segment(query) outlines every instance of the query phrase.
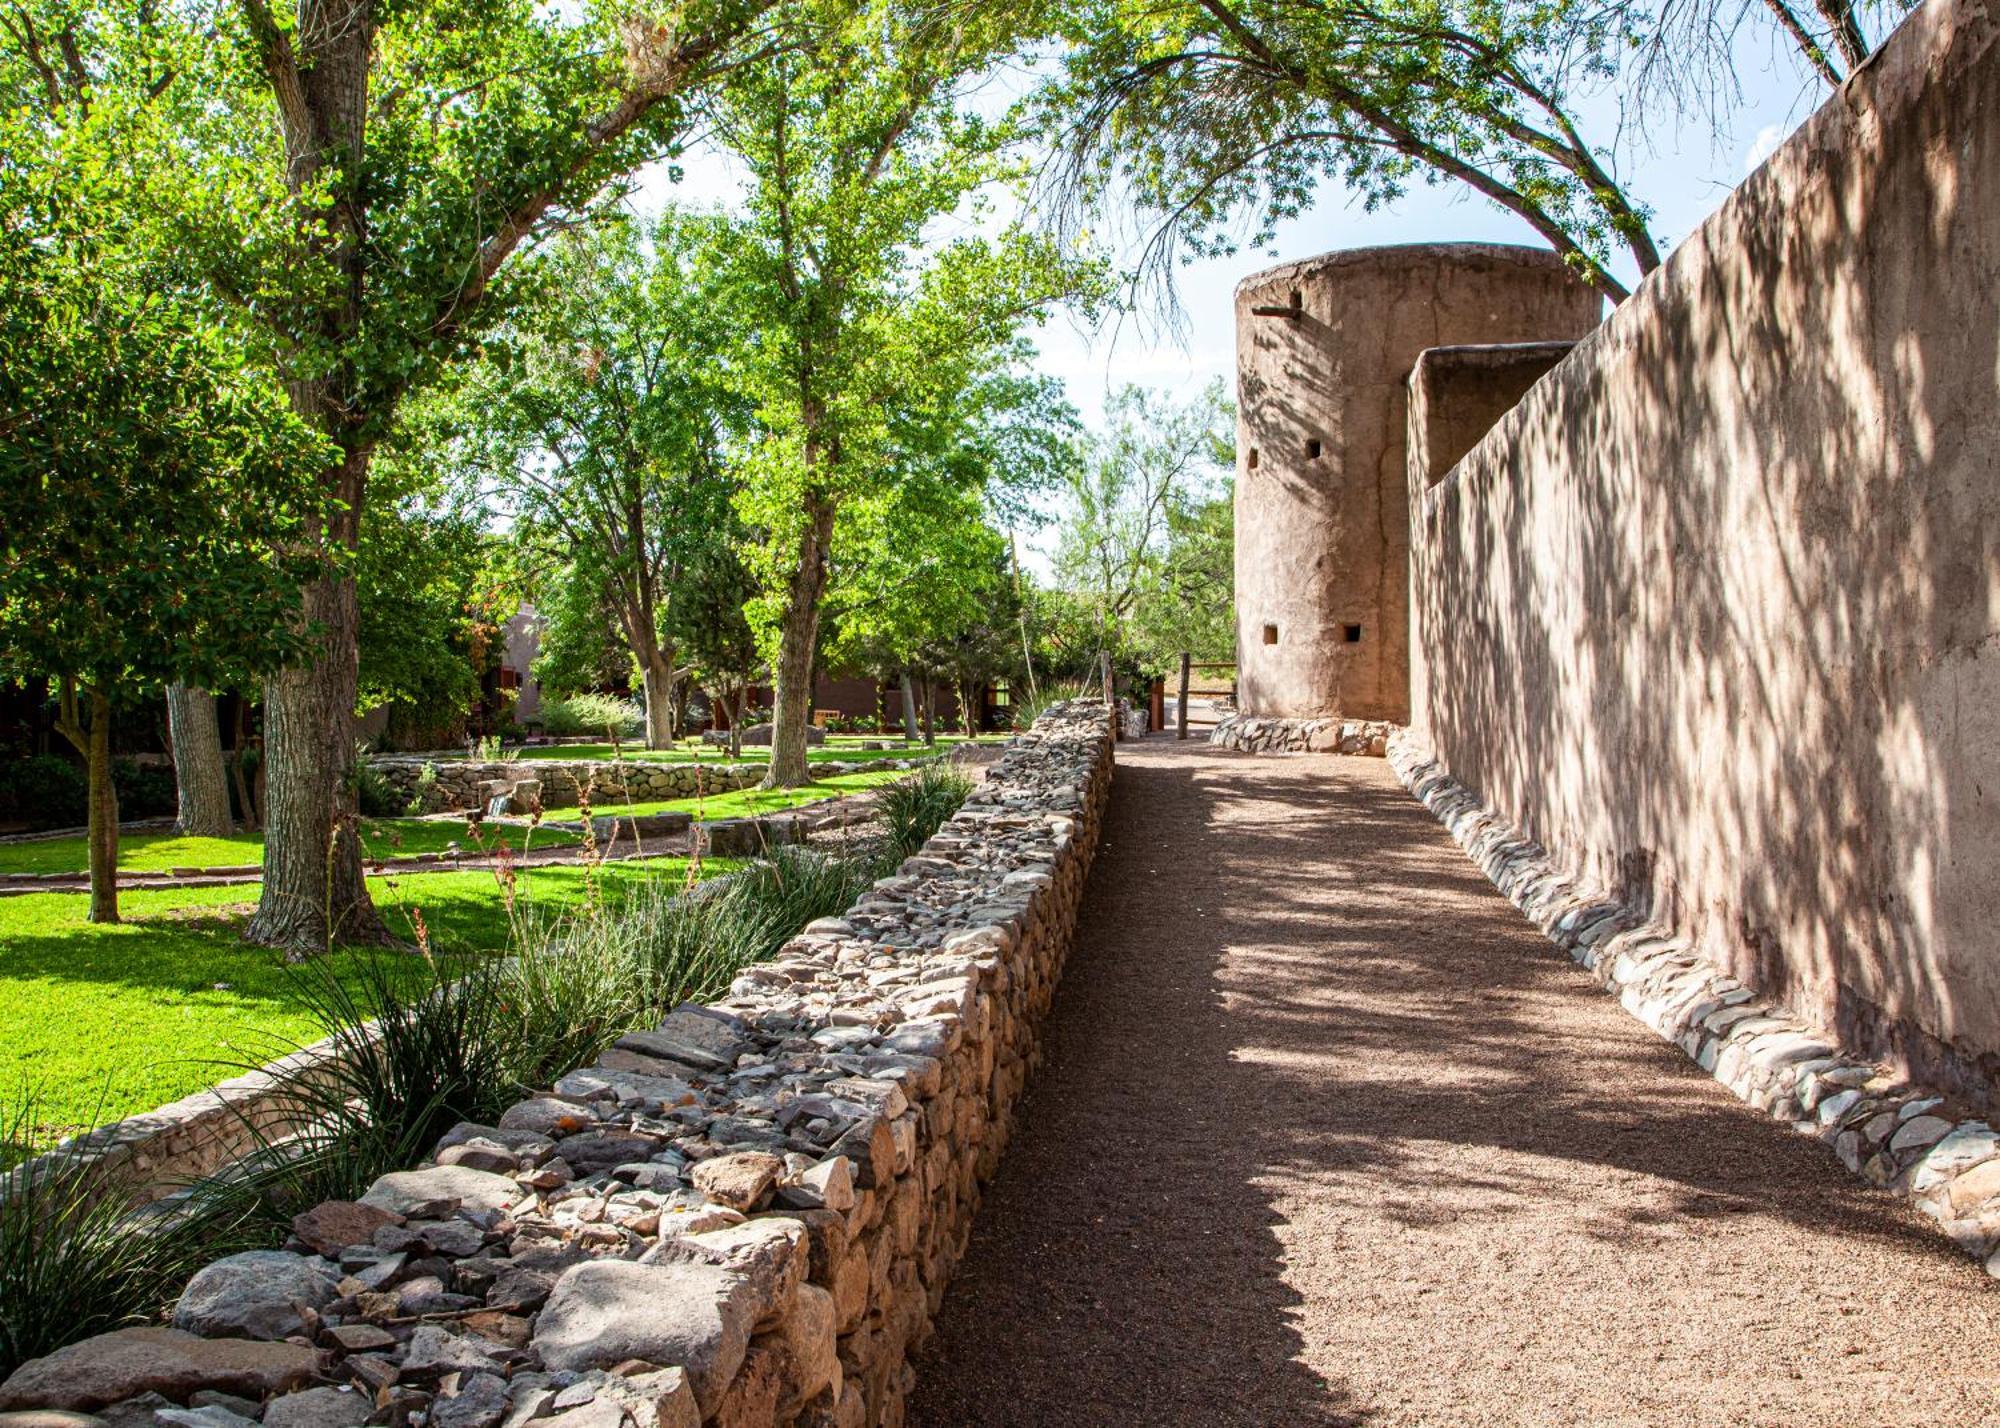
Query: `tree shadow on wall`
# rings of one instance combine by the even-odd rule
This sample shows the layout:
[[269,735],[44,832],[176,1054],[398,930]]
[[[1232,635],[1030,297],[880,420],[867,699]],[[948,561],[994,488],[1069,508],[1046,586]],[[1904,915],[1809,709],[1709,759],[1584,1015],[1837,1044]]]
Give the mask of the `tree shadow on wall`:
[[[1630,1260],[1685,1271],[1691,1244],[1731,1256],[1721,1235],[1761,1220],[1827,1237],[1820,1254],[1870,1242],[1950,1286],[1978,1273],[1893,1202],[1850,1179],[1827,1150],[1755,1115],[1611,1003],[1496,894],[1423,809],[1369,761],[1233,759],[1219,775],[1202,746],[1151,740],[1146,761],[1122,764],[1074,953],[1044,1035],[1046,1054],[918,1371],[914,1425],[1365,1424],[1458,1391],[1429,1360],[1466,1359],[1475,1378],[1490,1347],[1467,1324],[1532,1287],[1539,1306],[1501,1331],[1545,1335],[1518,1356],[1587,1372],[1614,1332],[1588,1320],[1621,1294],[1602,1267]],[[1625,1361],[1652,1373],[1649,1324]],[[1400,1351],[1425,1366],[1405,1381],[1384,1369]],[[1593,1277],[1576,1264],[1591,1243],[1605,1247]]]
[[2000,837],[1991,661],[2000,525],[1993,475],[1999,244],[1982,198],[2000,184],[2000,124],[1966,119],[2000,104],[2000,67],[1926,56],[1943,26],[1921,14],[1834,100],[1425,500],[1415,536],[1417,647],[1429,651],[1430,726],[1452,772],[1569,866],[1672,921],[1693,922],[1732,970],[1844,1038],[1991,1105],[2000,1073],[2000,988],[1989,957],[2000,892],[1989,866]]

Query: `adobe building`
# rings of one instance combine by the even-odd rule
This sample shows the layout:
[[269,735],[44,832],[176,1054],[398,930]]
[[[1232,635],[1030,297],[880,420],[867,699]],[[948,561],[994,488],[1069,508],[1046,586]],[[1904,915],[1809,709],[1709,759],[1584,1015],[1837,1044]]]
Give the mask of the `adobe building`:
[[1430,348],[1575,340],[1598,325],[1603,301],[1547,249],[1486,244],[1426,244],[1344,250],[1266,270],[1243,281],[1236,290],[1239,413],[1234,524],[1239,716],[1287,721],[1358,720],[1408,722],[1410,702],[1406,417],[1408,381],[1421,353]]

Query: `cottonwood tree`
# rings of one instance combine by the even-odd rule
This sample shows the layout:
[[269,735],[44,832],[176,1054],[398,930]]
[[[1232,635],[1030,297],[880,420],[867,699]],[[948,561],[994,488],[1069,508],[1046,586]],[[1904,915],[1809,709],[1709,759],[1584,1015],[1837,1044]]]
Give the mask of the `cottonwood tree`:
[[[177,247],[189,272],[236,303],[251,339],[284,376],[294,410],[328,438],[335,454],[318,472],[333,513],[306,537],[331,555],[354,549],[369,497],[369,464],[406,394],[465,353],[504,304],[504,269],[516,252],[589,215],[635,166],[671,150],[687,129],[690,97],[757,51],[760,0],[687,0],[657,14],[594,3],[556,7],[504,0],[471,14],[435,0],[388,7],[364,0],[222,0],[216,11],[169,11],[169,20],[206,34],[227,82],[194,87],[169,74],[161,87],[179,130],[150,157],[188,199]],[[314,658],[272,677],[265,689],[268,784],[264,882],[249,938],[300,953],[324,948],[333,937],[365,941],[387,938],[366,890],[358,841],[342,828],[352,810],[358,611],[352,576],[335,572],[308,587],[301,624],[314,639]]]
[[759,536],[749,561],[764,590],[751,615],[768,642],[775,691],[774,734],[766,787],[794,786],[807,780],[806,735],[836,521],[846,502],[895,481],[889,421],[898,404],[925,405],[971,381],[1023,321],[1092,284],[1092,271],[1018,225],[938,242],[935,226],[950,215],[980,221],[982,194],[1023,178],[1013,123],[981,117],[967,102],[981,72],[1016,49],[1018,36],[998,7],[794,4],[782,10],[789,47],[732,80],[714,117],[714,135],[750,175],[744,234],[736,249],[760,430],[748,456],[741,514]]
[[[301,586],[320,575],[319,561],[300,539],[323,511],[309,473],[326,458],[326,443],[293,415],[227,336],[118,266],[120,205],[105,183],[100,154],[88,154],[40,192],[27,186],[60,170],[55,162],[0,170],[0,675],[47,678],[59,689],[58,729],[84,758],[88,772],[90,920],[116,922],[117,803],[110,765],[113,703],[173,683],[212,684],[262,672],[307,649],[298,621]],[[10,155],[45,157],[47,146],[22,128],[0,125]]]
[[176,831],[193,836],[222,837],[234,831],[215,694],[198,686],[175,682],[167,686],[168,731],[177,789]]
[[676,607],[700,574],[718,568],[709,548],[728,537],[734,480],[730,457],[750,419],[750,401],[741,393],[734,291],[723,261],[735,229],[722,217],[670,211],[652,226],[622,222],[564,239],[535,265],[536,303],[519,309],[504,336],[504,359],[479,366],[458,401],[483,466],[529,540],[555,546],[572,579],[593,587],[616,620],[643,685],[648,747],[669,748],[675,741],[680,621]]
[[1211,502],[1233,459],[1229,408],[1219,380],[1182,404],[1138,387],[1124,387],[1107,402],[1107,428],[1089,443],[1081,467],[1070,480],[1064,523],[1053,561],[1060,588],[1075,598],[1094,633],[1096,648],[1118,655],[1131,644],[1131,630],[1141,604],[1158,595],[1172,577],[1171,538],[1177,527]]
[[1644,206],[1628,193],[1603,145],[1586,137],[1572,98],[1579,88],[1605,79],[1634,36],[1628,13],[1569,0],[1535,3],[1435,0],[1092,0],[1043,8],[1046,25],[1066,46],[1061,75],[1043,92],[1044,116],[1062,136],[1057,174],[1079,212],[1119,185],[1155,222],[1146,262],[1169,278],[1175,254],[1234,252],[1241,214],[1253,217],[1252,243],[1268,242],[1277,223],[1305,211],[1322,181],[1339,182],[1371,208],[1397,197],[1413,179],[1462,183],[1521,218],[1598,290],[1618,302],[1628,291],[1609,269],[1613,253],[1622,249],[1643,277],[1661,261]]

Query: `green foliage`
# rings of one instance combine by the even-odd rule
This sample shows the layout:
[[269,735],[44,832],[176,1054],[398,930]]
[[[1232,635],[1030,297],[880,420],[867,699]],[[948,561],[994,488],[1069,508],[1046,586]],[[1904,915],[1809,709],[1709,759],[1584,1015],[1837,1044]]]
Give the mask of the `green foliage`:
[[1323,181],[1339,184],[1372,209],[1400,197],[1412,180],[1464,183],[1524,219],[1614,301],[1626,292],[1607,272],[1613,250],[1627,250],[1643,274],[1659,263],[1643,207],[1624,193],[1604,152],[1584,137],[1574,104],[1600,87],[1637,43],[1639,10],[1560,0],[1358,0],[1305,4],[1282,0],[1092,0],[1039,8],[1065,48],[1062,75],[1041,94],[1044,120],[1066,132],[1067,188],[1083,207],[1110,191],[1135,199],[1159,223],[1147,259],[1161,277],[1169,276],[1179,252],[1208,255],[1236,252],[1243,214],[1252,216],[1251,243],[1268,244],[1278,224],[1307,210]]
[[890,846],[898,860],[916,854],[936,831],[956,813],[974,787],[972,777],[956,766],[944,760],[925,765],[907,777],[885,787],[876,798],[877,811],[887,824]]
[[87,787],[84,772],[69,760],[53,755],[37,755],[0,764],[0,808],[26,820],[31,829],[79,827],[85,820]]
[[[97,1179],[87,1161],[53,1157],[15,1167],[0,1196],[0,1377],[27,1361],[91,1335],[149,1321],[176,1297],[188,1277],[208,1259],[227,1222],[184,1213],[152,1216],[143,1223],[116,1196],[97,1195]],[[41,1120],[38,1100],[25,1093],[0,1110],[0,1165],[11,1166],[21,1151],[34,1148]]]
[[358,809],[361,815],[368,818],[392,818],[404,813],[409,800],[399,796],[382,773],[364,757],[358,757],[355,766],[355,787]]
[[561,700],[544,700],[540,706],[540,718],[543,731],[553,737],[570,737],[592,735],[631,737],[640,732],[644,717],[637,705],[627,699],[596,693],[583,693]]
[[300,585],[321,567],[297,547],[318,512],[307,473],[324,457],[324,445],[287,411],[282,394],[198,311],[134,284],[116,265],[116,237],[75,225],[76,196],[41,187],[60,175],[49,155],[50,169],[0,168],[0,639],[0,677],[66,679],[97,689],[142,692],[173,680],[223,688],[299,654],[303,643],[294,625]]
[[1054,562],[1059,590],[1037,594],[1036,620],[1052,669],[1081,673],[1094,666],[1098,651],[1156,674],[1175,666],[1183,649],[1207,657],[1233,658],[1233,438],[1233,414],[1218,381],[1183,405],[1132,386],[1121,390],[1108,403],[1108,428],[1094,438],[1068,489],[1069,501]]

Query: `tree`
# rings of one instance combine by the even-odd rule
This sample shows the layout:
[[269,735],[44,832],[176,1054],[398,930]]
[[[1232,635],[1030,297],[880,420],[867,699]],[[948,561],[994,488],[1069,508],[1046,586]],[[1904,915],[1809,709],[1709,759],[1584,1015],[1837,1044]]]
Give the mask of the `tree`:
[[114,699],[174,683],[212,685],[263,672],[306,648],[297,622],[301,587],[321,574],[318,559],[299,539],[322,513],[315,485],[298,477],[326,458],[325,443],[293,416],[221,332],[120,268],[120,196],[91,134],[31,135],[24,125],[0,126],[19,168],[0,168],[0,673],[16,679],[47,677],[59,690],[58,728],[84,758],[88,770],[91,921],[116,922],[117,801],[112,779],[110,734]]
[[167,685],[168,728],[177,788],[176,830],[188,835],[221,837],[233,832],[226,770],[214,695],[209,690],[173,681]]
[[[1218,499],[1217,490],[1233,462],[1232,414],[1218,379],[1185,404],[1176,404],[1134,386],[1115,393],[1107,405],[1108,429],[1091,441],[1082,466],[1070,482],[1069,509],[1053,563],[1060,584],[1079,604],[1094,633],[1096,649],[1120,655],[1135,647],[1134,629],[1143,606],[1166,602],[1164,592],[1175,588],[1174,532],[1192,530]],[[1207,621],[1227,619],[1228,586],[1206,590],[1218,607],[1203,612]]]
[[836,521],[846,502],[894,481],[889,428],[894,408],[925,405],[967,384],[1023,320],[1090,284],[1090,271],[1016,225],[995,236],[933,241],[936,220],[968,210],[977,219],[984,190],[1023,177],[1013,152],[1017,129],[960,109],[973,75],[1015,48],[1018,37],[998,7],[863,4],[852,8],[807,1],[783,7],[788,48],[733,80],[716,115],[716,138],[742,162],[751,179],[745,231],[736,249],[751,358],[747,370],[761,423],[738,508],[758,536],[749,561],[764,590],[752,613],[771,655],[775,696],[773,745],[766,786],[794,786],[807,780],[806,733]]
[[726,537],[734,483],[729,450],[749,422],[750,405],[740,393],[733,293],[724,268],[733,225],[719,217],[670,211],[648,230],[624,221],[565,239],[535,267],[539,302],[518,312],[496,353],[505,356],[475,369],[461,403],[489,468],[527,539],[552,545],[574,578],[592,588],[616,620],[641,678],[650,748],[670,748],[676,737],[677,644],[681,625],[675,609],[700,571],[718,569],[710,548]]
[[1627,193],[1600,147],[1586,138],[1571,102],[1573,90],[1606,77],[1635,34],[1625,13],[1572,0],[1528,4],[1509,0],[1093,0],[1050,8],[1049,25],[1068,45],[1061,76],[1044,93],[1045,114],[1064,134],[1065,173],[1074,201],[1084,207],[1116,181],[1157,221],[1147,261],[1164,275],[1181,244],[1198,253],[1234,252],[1236,217],[1247,209],[1258,216],[1253,242],[1267,242],[1277,221],[1302,213],[1323,179],[1337,179],[1372,208],[1396,197],[1412,177],[1463,183],[1527,222],[1591,284],[1617,302],[1628,293],[1608,268],[1612,250],[1623,248],[1642,276],[1660,263],[1644,207]]
[[[370,463],[406,396],[441,368],[459,360],[504,307],[507,260],[618,197],[620,176],[673,148],[688,126],[688,99],[757,49],[762,0],[687,0],[658,22],[588,4],[553,8],[506,0],[471,17],[435,0],[390,7],[364,0],[234,0],[215,15],[209,44],[231,81],[195,91],[170,71],[160,83],[178,130],[148,156],[187,199],[178,245],[191,281],[208,284],[234,302],[261,354],[281,371],[295,411],[333,444],[319,477],[331,514],[302,537],[327,555],[330,573],[306,589],[300,629],[312,631],[315,657],[273,675],[265,690],[268,784],[264,885],[249,938],[296,951],[324,948],[333,933],[359,942],[387,938],[366,891],[358,841],[342,828],[354,805],[352,720],[358,685],[358,612],[355,582],[335,557],[355,549],[368,500]],[[172,11],[167,20],[198,36],[209,16]]]

